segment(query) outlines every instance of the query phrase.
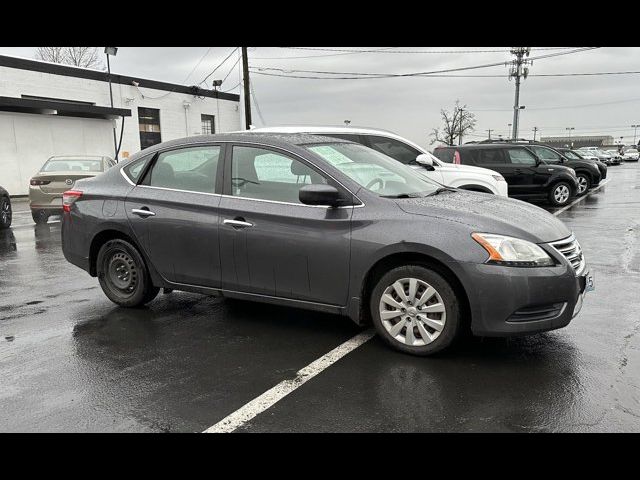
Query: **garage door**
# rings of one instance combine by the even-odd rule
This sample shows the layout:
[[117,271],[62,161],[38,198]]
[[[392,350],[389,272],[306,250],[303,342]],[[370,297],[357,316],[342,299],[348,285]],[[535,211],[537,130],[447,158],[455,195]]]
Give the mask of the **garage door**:
[[40,168],[48,158],[54,155],[105,155],[113,157],[113,124],[111,120],[64,117],[53,115],[46,115],[15,113],[0,113],[0,184],[12,195],[28,195],[29,180]]

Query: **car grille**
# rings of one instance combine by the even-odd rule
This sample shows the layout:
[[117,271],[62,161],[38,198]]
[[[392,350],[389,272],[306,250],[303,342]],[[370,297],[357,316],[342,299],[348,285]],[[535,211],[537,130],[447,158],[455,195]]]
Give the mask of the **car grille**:
[[576,275],[581,274],[585,267],[586,262],[580,245],[573,235],[565,239],[551,243],[550,245],[566,258],[575,270]]

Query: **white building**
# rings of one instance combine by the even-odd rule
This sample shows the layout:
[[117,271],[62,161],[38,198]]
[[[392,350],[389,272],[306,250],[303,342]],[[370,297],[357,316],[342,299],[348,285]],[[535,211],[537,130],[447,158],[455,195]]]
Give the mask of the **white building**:
[[115,74],[111,75],[114,108],[111,108],[108,77],[106,72],[79,68],[13,57],[0,56],[0,184],[12,195],[27,195],[30,179],[51,155],[105,155],[115,158],[114,131],[115,126],[116,142],[120,144],[119,158],[123,159],[142,149],[163,141],[200,134],[241,130],[241,115],[238,95]]

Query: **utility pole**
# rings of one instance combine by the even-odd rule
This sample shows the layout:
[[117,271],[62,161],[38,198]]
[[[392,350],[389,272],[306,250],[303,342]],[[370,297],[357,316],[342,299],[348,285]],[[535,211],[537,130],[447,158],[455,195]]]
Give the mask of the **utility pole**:
[[491,137],[491,133],[493,130],[494,129],[489,129],[487,130],[488,134],[488,138],[490,141]]
[[459,141],[458,145],[462,145],[463,122],[464,118],[464,109],[460,107],[459,112]]
[[538,127],[533,127],[533,129],[534,135],[533,140],[536,141],[536,136],[538,129]]
[[634,145],[636,145],[636,138],[637,128],[639,128],[640,126],[639,124],[635,124],[630,126],[633,128],[634,128]]
[[246,130],[249,130],[252,123],[251,116],[250,91],[250,80],[249,75],[248,60],[247,47],[241,47],[242,51],[243,80],[244,84],[244,97],[245,119],[245,124]]
[[511,66],[508,79],[515,78],[516,82],[514,106],[513,125],[513,132],[512,137],[515,141],[518,137],[519,113],[521,108],[519,104],[520,85],[521,77],[525,79],[527,78],[529,70],[526,66],[532,64],[532,61],[523,59],[525,56],[528,57],[531,49],[530,47],[512,47],[510,51],[512,55],[515,55],[516,59],[511,62]]

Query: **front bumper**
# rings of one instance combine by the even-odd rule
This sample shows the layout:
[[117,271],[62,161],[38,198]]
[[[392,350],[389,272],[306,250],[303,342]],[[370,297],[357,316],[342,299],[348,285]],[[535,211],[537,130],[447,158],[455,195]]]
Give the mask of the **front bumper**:
[[[585,292],[585,273],[577,275],[569,263],[551,267],[523,268],[508,267],[486,264],[468,264],[464,266],[471,290],[467,288],[472,317],[471,328],[474,335],[483,336],[513,336],[537,333],[565,327],[581,310]],[[582,272],[588,272],[586,267]]]
[[505,181],[496,181],[497,185],[496,186],[498,193],[499,196],[508,197],[508,183]]

